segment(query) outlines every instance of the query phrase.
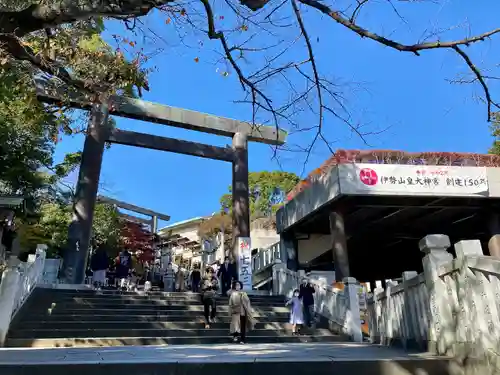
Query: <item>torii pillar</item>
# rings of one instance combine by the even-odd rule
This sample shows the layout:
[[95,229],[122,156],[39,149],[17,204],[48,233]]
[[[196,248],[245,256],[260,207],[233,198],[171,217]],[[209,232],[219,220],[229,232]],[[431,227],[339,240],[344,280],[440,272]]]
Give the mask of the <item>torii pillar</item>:
[[242,133],[236,133],[233,138],[232,149],[233,149],[232,176],[232,201],[233,209],[232,213],[233,229],[233,257],[236,257],[237,271],[237,278],[242,282],[244,290],[252,290],[251,250],[250,229],[249,193],[248,172],[248,145],[247,136]]
[[[233,220],[235,241],[232,255],[238,258],[240,281],[251,280],[251,257],[248,185],[248,155],[247,142],[251,141],[274,145],[283,145],[288,133],[275,127],[263,126],[249,123],[136,99],[111,95],[104,104],[97,104],[86,97],[72,92],[63,87],[54,85],[50,80],[36,78],[37,98],[46,103],[68,102],[71,107],[92,110],[91,120],[88,130],[83,153],[75,201],[73,222],[70,226],[69,244],[65,252],[62,274],[67,283],[83,283],[93,216],[104,148],[106,142],[200,157],[233,163]],[[108,103],[114,103],[110,108],[112,115],[139,120],[221,136],[233,137],[233,148],[215,146],[171,138],[117,129],[107,129]]]
[[67,284],[80,284],[84,282],[88,258],[88,250],[90,243],[92,224],[98,189],[105,144],[109,132],[108,123],[109,111],[107,102],[99,104],[93,104],[85,140],[73,208],[73,216],[69,229],[67,246],[63,257],[62,278]]

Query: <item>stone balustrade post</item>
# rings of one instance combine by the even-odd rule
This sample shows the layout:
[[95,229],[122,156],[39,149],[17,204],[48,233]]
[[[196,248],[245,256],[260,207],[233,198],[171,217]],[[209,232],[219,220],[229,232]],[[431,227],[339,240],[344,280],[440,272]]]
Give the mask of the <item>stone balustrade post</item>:
[[43,280],[45,273],[45,266],[46,254],[48,247],[47,245],[43,244],[38,244],[36,249],[36,253],[39,259],[40,263],[40,268],[37,281],[37,284],[41,282]]
[[12,311],[13,313],[17,293],[20,286],[20,273],[16,266],[15,267],[7,268],[3,273],[0,283],[0,347],[4,346],[12,316]]
[[394,333],[394,322],[396,318],[396,313],[395,306],[392,299],[392,288],[398,284],[390,279],[385,279],[386,287],[385,291],[386,297],[387,315],[385,325],[385,334],[383,337],[384,339],[382,343],[384,345],[391,345],[394,338],[395,340]]
[[415,302],[409,294],[408,281],[418,276],[418,273],[415,271],[406,271],[402,273],[403,293],[403,312],[402,310],[404,337],[403,344],[405,349],[417,347],[416,334],[418,330],[417,311],[415,308]]
[[359,305],[359,297],[358,293],[359,289],[359,284],[355,278],[349,277],[343,278],[344,287],[345,299],[347,306],[345,321],[345,328],[347,333],[351,338],[355,342],[362,342],[363,340],[361,325],[361,319]]
[[273,295],[283,295],[285,294],[284,289],[284,270],[287,266],[283,263],[277,263],[272,266],[273,283]]
[[15,267],[19,266],[21,262],[18,257],[17,255],[11,255],[7,261],[7,266],[10,267]]
[[[474,354],[475,355],[482,354],[489,349],[497,350],[500,330],[492,322],[498,320],[499,313],[496,283],[491,282],[484,272],[474,272],[474,265],[479,261],[483,261],[490,257],[484,257],[480,240],[468,240],[458,242],[454,245],[457,258],[457,264],[459,269],[457,279],[457,319],[459,323],[456,328],[457,334],[457,341],[468,344],[468,345],[455,348],[455,354],[464,355]],[[465,306],[468,308],[459,308]]]
[[301,270],[297,271],[297,272],[299,279],[299,281],[297,287],[299,286],[302,279],[306,277],[306,275],[305,270]]
[[428,308],[429,316],[428,343],[429,351],[439,354],[444,354],[448,353],[455,339],[454,334],[449,328],[453,323],[453,317],[452,310],[449,305],[448,293],[445,284],[440,277],[440,268],[445,264],[449,263],[453,260],[453,256],[447,251],[451,244],[448,236],[441,234],[432,234],[425,237],[419,241],[419,248],[425,255],[422,260],[424,272],[425,282],[429,298],[429,304]]
[[375,288],[373,292],[373,306],[372,313],[375,315],[369,319],[372,325],[370,328],[370,341],[373,343],[381,343],[381,333],[383,328],[382,317],[382,308],[380,299],[380,295],[385,291],[381,288]]

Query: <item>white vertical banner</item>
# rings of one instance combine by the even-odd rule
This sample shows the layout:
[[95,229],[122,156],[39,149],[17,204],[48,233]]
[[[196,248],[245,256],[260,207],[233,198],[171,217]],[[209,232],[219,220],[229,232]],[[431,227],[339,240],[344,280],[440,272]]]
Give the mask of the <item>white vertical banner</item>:
[[251,239],[248,237],[238,237],[237,241],[238,251],[238,277],[239,281],[243,284],[243,290],[249,291],[252,290],[252,279],[251,256]]

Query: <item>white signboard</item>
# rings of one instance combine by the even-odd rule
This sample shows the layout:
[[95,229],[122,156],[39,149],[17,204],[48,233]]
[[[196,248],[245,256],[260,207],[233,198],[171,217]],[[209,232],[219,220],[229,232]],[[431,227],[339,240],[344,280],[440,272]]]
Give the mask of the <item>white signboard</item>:
[[449,195],[453,196],[483,194],[488,191],[488,182],[486,168],[480,167],[443,166],[411,165],[370,164],[353,164],[349,165],[342,165],[339,171],[342,194],[365,194],[370,192],[375,194],[394,193],[405,195]]
[[238,277],[239,281],[243,284],[243,290],[252,290],[252,279],[251,256],[251,239],[247,237],[239,237],[237,242],[238,248]]

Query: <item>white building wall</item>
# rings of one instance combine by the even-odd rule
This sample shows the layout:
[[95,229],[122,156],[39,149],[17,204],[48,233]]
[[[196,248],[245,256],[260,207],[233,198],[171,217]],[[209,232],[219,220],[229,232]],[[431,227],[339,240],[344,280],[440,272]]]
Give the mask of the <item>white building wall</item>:
[[270,246],[277,242],[279,242],[280,238],[275,229],[256,228],[251,230],[250,234],[251,238],[251,244],[253,249],[260,248],[265,248]]
[[298,260],[299,264],[304,265],[321,255],[327,251],[331,250],[332,244],[331,235],[311,234],[309,238],[310,239],[298,240]]

